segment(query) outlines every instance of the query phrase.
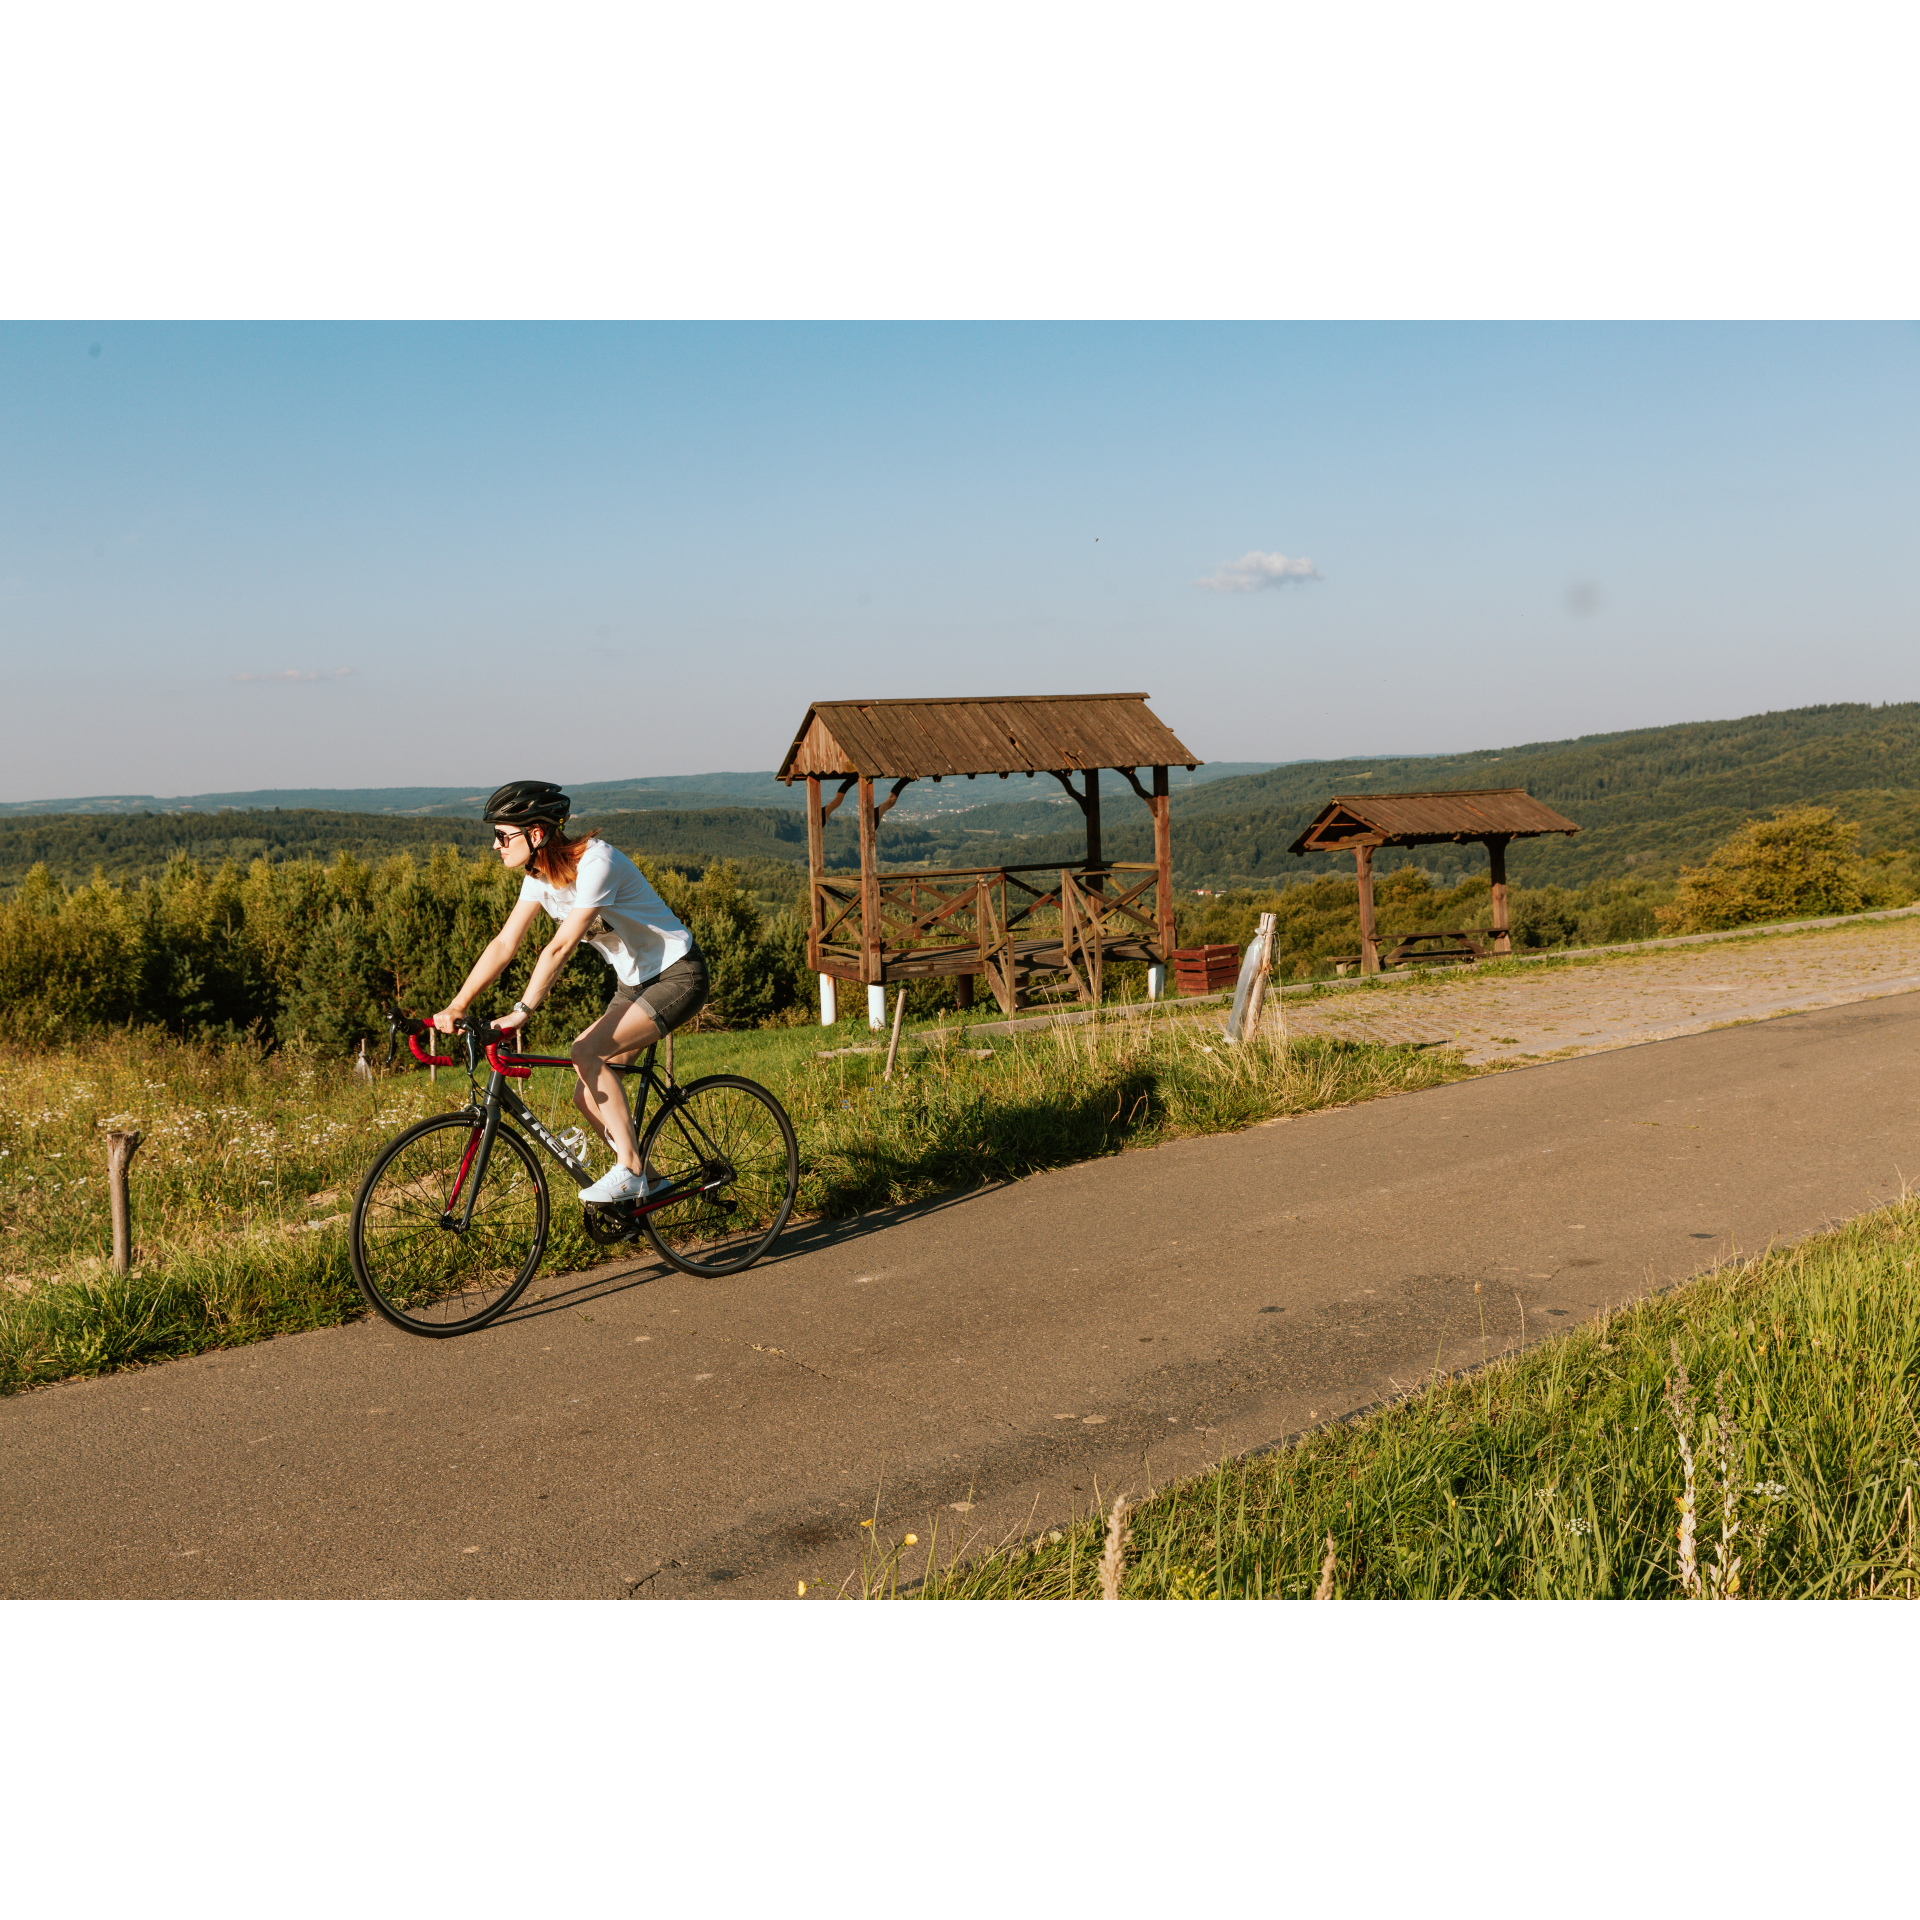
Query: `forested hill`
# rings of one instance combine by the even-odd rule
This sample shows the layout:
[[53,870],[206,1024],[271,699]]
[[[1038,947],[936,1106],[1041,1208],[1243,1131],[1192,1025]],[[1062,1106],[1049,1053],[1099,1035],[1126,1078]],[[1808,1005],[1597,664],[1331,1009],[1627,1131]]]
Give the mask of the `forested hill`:
[[[1184,887],[1270,882],[1352,867],[1348,855],[1298,860],[1286,848],[1332,793],[1520,785],[1580,824],[1578,836],[1517,843],[1510,866],[1521,884],[1577,884],[1630,872],[1658,876],[1696,862],[1748,818],[1788,804],[1829,803],[1862,826],[1864,851],[1920,847],[1920,705],[1838,705],[1454,755],[1298,763],[1179,786],[1174,797],[1175,876]],[[96,865],[118,880],[158,872],[176,852],[208,865],[352,853],[363,861],[450,844],[470,856],[485,849],[488,830],[469,816],[307,809],[214,812],[58,812],[0,817],[0,893],[11,891],[37,860],[70,881],[83,881]],[[882,824],[882,857],[889,865],[949,867],[1078,859],[1084,845],[1077,812],[1049,780],[923,784],[924,809],[897,808]],[[805,864],[803,817],[788,807],[696,803],[701,780],[761,781],[767,776],[689,776],[680,806],[661,806],[658,792],[633,806],[634,789],[608,782],[605,796],[583,789],[583,819],[622,848],[694,870],[723,857],[747,862],[775,892],[776,870]],[[1115,775],[1102,781],[1105,852],[1115,860],[1151,858],[1146,810]],[[1441,878],[1484,872],[1485,852],[1473,846],[1428,848],[1382,858],[1382,868],[1415,862]],[[828,821],[828,863],[842,869],[858,861],[851,806]],[[946,810],[978,793],[983,803],[960,811]]]
[[[1581,825],[1578,836],[1520,843],[1513,849],[1516,878],[1577,884],[1640,866],[1664,872],[1696,859],[1750,816],[1790,804],[1829,803],[1862,825],[1865,850],[1920,842],[1920,702],[1894,705],[1834,705],[1447,756],[1297,764],[1215,784],[1187,798],[1176,833],[1185,841],[1181,863],[1272,873],[1272,841],[1288,844],[1333,793],[1519,785]],[[1349,865],[1348,857],[1307,862],[1282,854],[1285,870]],[[1432,868],[1451,850],[1422,849],[1417,857]],[[1485,860],[1476,847],[1465,852],[1470,871]]]
[[[1582,826],[1579,835],[1517,842],[1510,861],[1516,880],[1576,885],[1630,871],[1663,874],[1696,861],[1749,817],[1791,804],[1828,803],[1862,826],[1863,850],[1920,846],[1920,704],[1835,705],[1453,755],[1298,762],[1200,787],[1176,799],[1174,861],[1183,885],[1218,885],[1351,869],[1351,855],[1297,858],[1285,850],[1333,793],[1521,786]],[[1150,858],[1145,810],[1110,776],[1101,789],[1109,858]],[[1382,857],[1381,866],[1417,863],[1441,876],[1485,871],[1482,848],[1428,847]],[[1067,819],[1034,808],[1033,826],[1045,834],[1022,842],[1029,860],[1063,856],[1076,841]]]
[[[121,818],[153,813],[289,812],[337,814],[350,813],[477,822],[490,788],[409,787],[349,789],[258,790],[177,796],[108,795],[0,804],[0,817],[79,814]],[[569,790],[580,808],[603,811],[744,806],[799,808],[803,803],[768,773],[721,773],[573,784]]]
[[[51,814],[0,819],[0,895],[12,891],[39,862],[69,884],[83,884],[97,868],[119,883],[157,875],[178,855],[211,869],[230,860],[243,869],[261,856],[275,863],[306,858],[329,861],[344,851],[369,865],[403,851],[424,862],[439,847],[450,846],[469,859],[489,850],[491,830],[479,821],[446,817],[398,817],[329,810],[229,810],[218,814]],[[626,849],[695,871],[729,857],[753,869],[770,861],[803,868],[807,846],[802,815],[781,809],[718,808],[641,810],[585,816],[582,824]],[[836,820],[829,843],[840,859],[858,864],[855,834]]]
[[1655,799],[1685,811],[1708,805],[1749,810],[1812,799],[1834,790],[1920,788],[1920,702],[1895,705],[1834,705],[1441,756],[1360,758],[1341,761],[1299,762],[1218,783],[1190,796],[1188,814],[1261,806],[1314,811],[1333,790],[1410,790],[1521,785],[1558,808],[1595,807],[1626,798]]

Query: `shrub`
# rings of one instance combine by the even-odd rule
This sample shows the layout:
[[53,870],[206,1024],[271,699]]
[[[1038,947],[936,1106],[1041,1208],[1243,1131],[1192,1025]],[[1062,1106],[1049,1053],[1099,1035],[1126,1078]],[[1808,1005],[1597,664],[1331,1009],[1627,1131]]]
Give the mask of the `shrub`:
[[62,885],[37,864],[13,900],[0,905],[0,1034],[13,1041],[42,1042],[72,1030],[133,1018],[139,1007],[141,980],[141,930],[118,890],[99,878],[70,897]]
[[[0,910],[0,1037],[50,1043],[129,1024],[159,1026],[179,1036],[255,1036],[282,1044],[301,1037],[328,1054],[385,1043],[383,1005],[393,1001],[419,1013],[445,1006],[513,907],[519,879],[490,861],[469,862],[443,847],[423,867],[405,853],[371,866],[345,853],[331,864],[256,861],[244,878],[231,862],[212,873],[180,856],[157,879],[119,887],[101,877],[71,893],[39,866]],[[715,987],[708,1024],[742,1027],[787,1023],[818,1004],[805,961],[806,927],[788,912],[764,918],[732,862],[713,866],[697,879],[642,861],[649,877],[709,954]],[[530,1032],[535,1046],[559,1047],[600,1014],[613,988],[612,972],[596,951],[582,946],[565,969]],[[541,923],[487,998],[500,1011],[523,991],[550,928]]]
[[1828,807],[1783,809],[1767,819],[1753,821],[1714,851],[1702,867],[1681,871],[1679,898],[1656,912],[1661,929],[1668,933],[1702,932],[1793,918],[1856,912],[1867,902],[1864,869],[1857,851],[1859,829]]

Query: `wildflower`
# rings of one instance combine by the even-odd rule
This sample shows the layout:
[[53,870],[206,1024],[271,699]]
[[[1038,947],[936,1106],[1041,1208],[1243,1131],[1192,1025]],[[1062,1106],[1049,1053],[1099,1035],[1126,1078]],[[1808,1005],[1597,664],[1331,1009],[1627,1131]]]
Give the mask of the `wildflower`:
[[807,1583],[803,1580],[798,1581],[798,1597],[805,1597],[807,1590]]
[[909,1532],[904,1537],[904,1544],[910,1546],[918,1544],[918,1538],[917,1534]]
[[871,1519],[864,1519],[859,1523],[862,1528],[869,1529],[873,1527],[874,1523]]

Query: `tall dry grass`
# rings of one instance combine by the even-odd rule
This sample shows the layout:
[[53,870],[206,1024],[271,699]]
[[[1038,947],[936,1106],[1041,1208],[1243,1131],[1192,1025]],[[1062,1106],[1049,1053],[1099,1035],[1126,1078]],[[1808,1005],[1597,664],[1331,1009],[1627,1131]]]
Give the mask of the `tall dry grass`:
[[[1120,1591],[1130,1598],[1920,1598],[1914,1495],[1920,1479],[1920,1204],[1909,1199],[1809,1241],[1712,1274],[1398,1405],[1164,1489],[1131,1511],[1132,1544]],[[914,1590],[931,1598],[1087,1598],[1105,1589],[1086,1574],[1099,1553],[1103,1520],[1095,1515],[980,1556],[930,1564]],[[1693,1380],[1714,1381],[1711,1411],[1700,1406]]]
[[[306,1047],[179,1041],[146,1029],[13,1055],[0,1088],[0,1391],[337,1322],[358,1313],[344,1234],[357,1185],[380,1143],[427,1112],[458,1107],[468,1095],[464,1073],[356,1072],[353,1061]],[[1225,1049],[1216,1030],[1184,1020],[1047,1029],[974,1048],[957,1043],[909,1048],[887,1084],[875,1056],[820,1058],[819,1034],[690,1035],[678,1043],[681,1079],[720,1069],[759,1072],[791,1110],[801,1140],[801,1213],[839,1218],[1189,1133],[1214,1131],[1457,1077],[1459,1066],[1426,1054],[1319,1043]],[[110,1274],[104,1130],[137,1127],[146,1139],[133,1165],[134,1271]],[[558,1273],[595,1259],[559,1168],[548,1165],[555,1201],[546,1270]],[[573,1123],[568,1072],[544,1071],[519,1088],[555,1132]]]

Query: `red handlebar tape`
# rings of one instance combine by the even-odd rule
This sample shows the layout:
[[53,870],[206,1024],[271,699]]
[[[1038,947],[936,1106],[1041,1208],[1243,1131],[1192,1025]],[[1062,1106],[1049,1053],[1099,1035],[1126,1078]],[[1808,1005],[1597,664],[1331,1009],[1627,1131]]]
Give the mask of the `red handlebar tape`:
[[445,1064],[450,1066],[454,1063],[451,1055],[428,1054],[422,1050],[417,1036],[408,1034],[409,1049],[419,1063],[434,1066]]

